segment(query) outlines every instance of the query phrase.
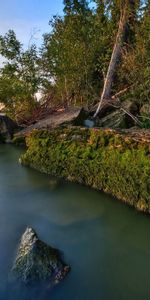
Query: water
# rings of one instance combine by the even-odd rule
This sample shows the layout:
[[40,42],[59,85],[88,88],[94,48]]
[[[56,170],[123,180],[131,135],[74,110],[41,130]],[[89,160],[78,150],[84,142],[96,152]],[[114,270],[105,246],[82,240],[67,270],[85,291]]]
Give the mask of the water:
[[[139,213],[109,196],[82,186],[63,182],[59,182],[58,186],[52,190],[50,183],[50,177],[30,169],[22,167],[18,163],[18,158],[22,150],[13,147],[8,145],[0,145],[0,299],[5,300],[108,300],[145,300],[150,299],[150,286],[149,282],[150,264],[150,218]],[[32,226],[37,232],[40,238],[49,244],[64,251],[65,261],[72,266],[71,272],[61,284],[50,291],[38,286],[30,287],[26,287],[10,283],[8,279],[10,271],[20,237],[27,225]]]

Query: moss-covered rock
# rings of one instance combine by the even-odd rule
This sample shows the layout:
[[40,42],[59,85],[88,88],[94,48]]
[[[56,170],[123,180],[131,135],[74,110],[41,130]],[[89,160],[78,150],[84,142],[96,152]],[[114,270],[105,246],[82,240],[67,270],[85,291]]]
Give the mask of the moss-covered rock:
[[49,246],[43,242],[39,240],[37,235],[32,228],[28,227],[22,236],[17,255],[12,270],[13,274],[23,282],[26,283],[31,283],[39,281],[49,280],[52,285],[60,282],[65,276],[69,270],[69,266],[65,265],[61,260],[59,251]]
[[81,183],[109,193],[124,201],[140,210],[147,212],[150,212],[150,146],[149,142],[142,139],[138,141],[133,138],[116,132],[112,130],[91,129],[72,127],[74,128],[55,129],[50,131],[42,130],[41,131],[35,130],[26,139],[28,150],[21,158],[22,164],[29,166],[48,174],[65,178],[69,180]]

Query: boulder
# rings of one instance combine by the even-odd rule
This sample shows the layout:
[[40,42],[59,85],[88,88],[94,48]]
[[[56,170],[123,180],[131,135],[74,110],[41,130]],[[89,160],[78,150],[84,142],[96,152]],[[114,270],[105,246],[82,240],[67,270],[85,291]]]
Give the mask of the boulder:
[[0,139],[1,141],[5,140],[9,142],[12,138],[15,131],[17,130],[18,126],[15,122],[8,117],[9,116],[3,115],[1,113],[0,118]]
[[53,285],[58,283],[65,277],[69,270],[69,266],[65,264],[62,260],[60,256],[60,252],[45,243],[39,239],[35,231],[31,227],[27,227],[21,239],[16,258],[12,269],[12,273],[15,277],[15,278],[19,279],[26,284],[31,283],[44,281],[48,280],[49,284]]
[[68,109],[64,111],[56,112],[50,115],[46,118],[42,120],[41,120],[34,124],[29,126],[26,128],[20,131],[16,136],[20,136],[18,135],[24,136],[29,133],[34,129],[48,129],[55,128],[60,126],[73,125],[82,125],[84,120],[87,118],[87,114],[89,114],[82,108],[71,108],[73,109]]
[[123,128],[129,128],[134,126],[135,125],[135,121],[133,119],[128,113],[130,113],[134,115],[136,115],[138,109],[136,104],[133,102],[129,100],[126,101],[125,101],[117,108],[112,108],[115,109],[111,112],[108,112],[107,110],[107,114],[103,117],[97,117],[96,121],[96,125],[100,127],[110,128],[114,129]]
[[98,119],[96,120],[96,124],[98,127],[113,128],[113,129],[120,128],[125,128],[126,126],[125,124],[126,116],[125,112],[120,110],[117,110],[100,119]]

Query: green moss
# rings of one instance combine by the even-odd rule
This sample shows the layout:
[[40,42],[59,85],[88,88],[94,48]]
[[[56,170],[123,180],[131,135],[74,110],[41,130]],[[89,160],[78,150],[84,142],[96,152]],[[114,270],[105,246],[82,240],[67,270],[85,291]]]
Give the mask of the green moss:
[[150,147],[148,142],[138,142],[127,136],[119,134],[112,130],[90,129],[73,127],[73,128],[56,129],[51,131],[41,130],[34,130],[26,140],[28,150],[21,158],[23,164],[34,168],[48,174],[65,178],[69,180],[74,181],[108,192],[138,209],[146,212],[150,212]]

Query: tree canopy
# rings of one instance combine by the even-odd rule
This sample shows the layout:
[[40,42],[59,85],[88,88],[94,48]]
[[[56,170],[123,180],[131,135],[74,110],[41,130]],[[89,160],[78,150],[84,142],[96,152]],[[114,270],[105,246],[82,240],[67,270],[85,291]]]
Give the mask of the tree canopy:
[[126,4],[128,16],[125,30],[125,34],[121,50],[121,57],[120,62],[117,66],[111,90],[112,95],[129,86],[127,93],[121,96],[122,102],[125,98],[135,99],[141,105],[150,101],[150,20],[149,16],[150,10],[150,1],[130,0],[95,0],[91,1],[83,0],[64,0],[64,16],[54,16],[50,21],[50,31],[44,34],[43,39],[42,46],[37,50],[34,44],[25,51],[23,46],[17,39],[15,33],[11,30],[3,36],[0,36],[0,53],[7,61],[0,70],[0,102],[4,103],[13,111],[25,103],[32,107],[35,103],[35,92],[42,90],[47,95],[52,93],[54,104],[59,103],[66,103],[66,105],[83,105],[90,107],[97,103],[100,95],[102,91],[114,45],[118,28],[120,17]]

